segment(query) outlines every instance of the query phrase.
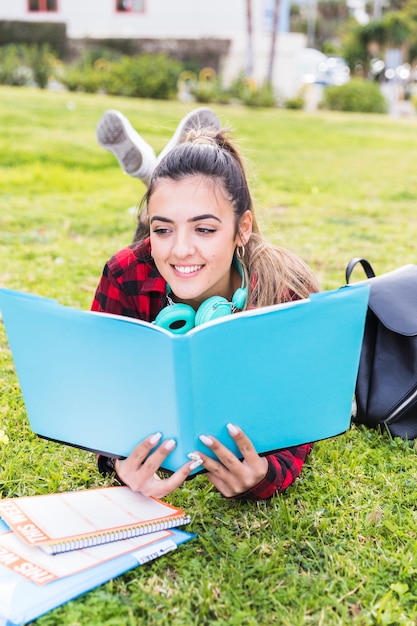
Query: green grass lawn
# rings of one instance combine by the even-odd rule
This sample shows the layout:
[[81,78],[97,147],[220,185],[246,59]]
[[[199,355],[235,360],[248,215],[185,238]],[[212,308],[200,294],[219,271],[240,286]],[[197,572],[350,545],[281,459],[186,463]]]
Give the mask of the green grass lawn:
[[[173,554],[132,571],[38,619],[39,625],[102,625],[171,624],[176,626],[209,624],[248,625],[406,625],[417,624],[416,447],[377,433],[354,427],[348,433],[316,445],[299,482],[283,495],[261,503],[238,503],[223,499],[201,475],[166,498],[193,515],[188,529],[198,536]],[[95,125],[106,108],[117,108],[127,115],[139,132],[159,151],[170,137],[179,119],[191,108],[184,104],[0,87],[0,286],[52,297],[68,305],[88,309],[105,260],[131,240],[135,221],[134,210],[144,191],[143,184],[123,174],[113,156],[96,145]],[[366,256],[378,274],[416,260],[417,218],[416,119],[393,119],[386,116],[359,115],[215,106],[224,124],[233,128],[245,155],[261,226],[269,239],[298,253],[311,265],[326,290],[344,284],[344,268],[351,257]],[[106,481],[97,473],[94,455],[41,440],[30,431],[3,327],[0,325],[0,427],[10,440],[0,444],[0,496],[7,497],[105,485]],[[234,367],[240,367],[238,354],[230,356]]]

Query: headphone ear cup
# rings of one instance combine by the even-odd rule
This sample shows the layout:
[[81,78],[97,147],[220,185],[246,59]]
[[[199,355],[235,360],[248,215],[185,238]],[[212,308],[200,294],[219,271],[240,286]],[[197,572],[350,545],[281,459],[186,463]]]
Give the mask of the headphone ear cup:
[[197,326],[204,323],[224,316],[231,315],[232,312],[230,303],[225,298],[218,296],[212,296],[202,303],[196,312],[195,321],[195,326]]
[[195,320],[196,314],[194,310],[191,306],[184,304],[178,303],[166,307],[160,311],[154,322],[156,325],[166,329],[175,334],[185,334],[195,326]]
[[237,289],[233,295],[232,299],[232,303],[234,307],[240,310],[242,310],[245,306],[247,299],[247,297],[248,293],[246,288],[242,287],[241,287]]

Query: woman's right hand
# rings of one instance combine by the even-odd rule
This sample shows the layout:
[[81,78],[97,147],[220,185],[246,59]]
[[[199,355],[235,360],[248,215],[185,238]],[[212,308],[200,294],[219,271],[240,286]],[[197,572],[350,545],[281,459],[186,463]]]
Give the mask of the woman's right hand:
[[147,496],[164,497],[181,485],[192,471],[202,463],[195,461],[188,462],[167,478],[161,479],[156,473],[165,459],[175,447],[175,440],[169,439],[163,442],[152,452],[152,451],[161,439],[161,433],[157,433],[148,437],[139,444],[126,459],[115,461],[114,466],[117,474],[121,481],[134,491],[138,491]]

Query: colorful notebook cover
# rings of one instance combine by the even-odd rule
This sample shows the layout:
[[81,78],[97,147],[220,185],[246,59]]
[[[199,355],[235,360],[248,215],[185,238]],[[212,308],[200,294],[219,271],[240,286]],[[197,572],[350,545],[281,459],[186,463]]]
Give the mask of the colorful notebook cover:
[[[27,623],[121,574],[136,567],[166,554],[181,544],[191,539],[194,535],[178,530],[171,530],[169,539],[164,539],[130,553],[115,557],[105,562],[75,574],[51,582],[40,586],[11,569],[0,560],[0,626],[15,626]],[[0,534],[8,532],[8,527],[0,519]],[[49,559],[57,559],[70,555],[48,556]]]
[[370,286],[364,284],[316,294],[302,301],[243,312],[204,324],[183,335],[176,335],[146,322],[66,307],[48,299],[0,288],[0,307],[32,430],[43,437],[117,457],[127,456],[144,437],[159,430],[165,438],[175,438],[177,446],[167,459],[163,467],[172,472],[186,462],[188,453],[197,450],[209,451],[198,440],[199,434],[214,435],[237,454],[237,449],[227,433],[226,423],[231,422],[245,430],[260,454],[337,435],[345,431],[349,426]]
[[78,490],[40,495],[0,499],[0,516],[18,537],[29,546],[37,546],[49,554],[54,554],[91,547],[145,535],[185,525],[190,522],[190,516],[185,514],[183,510],[159,499],[120,486]]

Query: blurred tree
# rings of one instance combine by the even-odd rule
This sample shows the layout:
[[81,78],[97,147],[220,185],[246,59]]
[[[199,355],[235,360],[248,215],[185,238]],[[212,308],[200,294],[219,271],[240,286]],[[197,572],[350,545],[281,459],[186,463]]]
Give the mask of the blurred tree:
[[252,0],[246,0],[246,13],[247,35],[247,48],[246,69],[245,73],[246,77],[250,79],[253,73],[253,39],[252,16]]
[[413,60],[410,56],[411,51],[417,48],[417,0],[411,0],[399,11],[389,11],[383,14],[380,20],[372,20],[366,25],[358,25],[346,34],[344,41],[343,55],[353,71],[359,63],[367,73],[371,59],[376,57],[384,59],[387,50],[394,48],[402,51],[404,61]]
[[274,0],[274,7],[272,28],[271,35],[271,45],[268,66],[266,78],[266,84],[271,85],[273,80],[275,60],[276,46],[277,33],[278,29],[279,9],[280,0]]

